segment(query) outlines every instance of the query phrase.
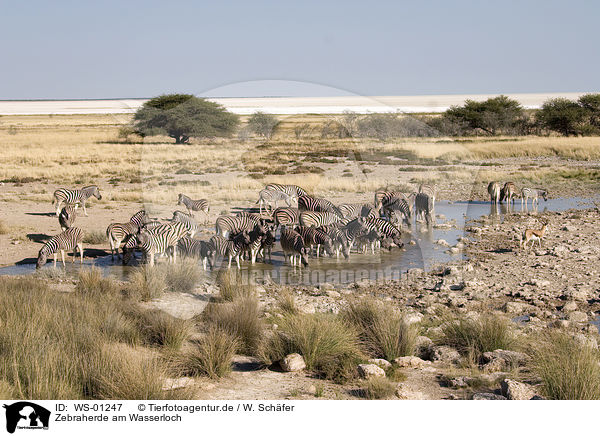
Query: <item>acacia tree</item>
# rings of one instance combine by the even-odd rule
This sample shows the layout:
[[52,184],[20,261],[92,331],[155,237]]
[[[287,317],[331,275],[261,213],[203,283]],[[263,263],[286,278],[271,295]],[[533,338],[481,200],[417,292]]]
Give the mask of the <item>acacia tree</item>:
[[578,101],[579,105],[583,108],[588,123],[592,128],[597,130],[600,129],[600,94],[586,94],[579,97]]
[[175,139],[176,144],[188,143],[191,137],[201,138],[230,136],[235,130],[240,122],[238,116],[229,112],[222,105],[188,94],[170,94],[156,97],[147,101],[135,114],[133,124],[137,132],[144,136],[165,135]]
[[279,123],[279,121],[275,115],[265,113],[260,111],[252,114],[248,121],[248,128],[253,132],[258,135],[265,137],[268,141],[272,136],[274,134],[275,130]]
[[544,102],[541,108],[536,115],[537,122],[543,127],[549,130],[555,131],[565,136],[576,135],[580,133],[584,123],[586,114],[584,108],[576,102],[565,98],[554,98]]

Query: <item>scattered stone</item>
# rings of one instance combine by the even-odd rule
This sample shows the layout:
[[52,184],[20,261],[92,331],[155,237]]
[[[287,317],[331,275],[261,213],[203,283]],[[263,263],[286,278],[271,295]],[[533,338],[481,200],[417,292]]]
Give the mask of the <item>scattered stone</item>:
[[565,312],[569,312],[576,311],[578,307],[576,302],[574,301],[569,301],[563,306],[562,311]]
[[460,249],[456,247],[451,247],[447,252],[451,254],[456,254],[460,253]]
[[317,389],[315,385],[310,385],[307,390],[307,393],[311,395],[316,395],[317,391]]
[[529,359],[528,355],[524,353],[514,351],[497,349],[493,351],[483,353],[482,357],[484,364],[483,369],[488,372],[495,372],[508,370],[509,371],[513,369],[526,364]]
[[339,292],[335,290],[329,290],[325,292],[328,297],[334,298],[337,298],[341,296],[340,292]]
[[382,368],[375,364],[359,364],[358,367],[358,373],[361,378],[368,379],[380,377],[384,377],[386,376],[385,372]]
[[535,396],[535,392],[526,384],[509,379],[505,379],[505,380],[501,382],[501,388],[502,394],[510,400],[529,400]]
[[504,307],[504,311],[508,313],[520,314],[530,309],[529,305],[525,303],[512,301],[510,301],[505,303]]
[[578,311],[573,311],[568,314],[567,318],[570,322],[577,323],[583,323],[588,321],[588,316],[584,312]]
[[319,285],[319,289],[324,292],[336,290],[333,284],[324,282],[326,283],[322,283]]
[[388,361],[384,359],[374,358],[368,360],[369,363],[374,364],[380,367],[385,369],[390,367],[393,365]]
[[438,361],[444,363],[454,364],[460,362],[460,355],[458,351],[448,346],[433,346],[431,353],[431,361]]
[[433,341],[429,338],[425,336],[418,336],[416,339],[416,351],[417,349],[416,355],[421,358],[426,360],[430,359],[431,354],[431,350],[433,346]]
[[414,356],[404,356],[395,358],[394,363],[400,367],[418,368],[419,369],[424,367],[431,364],[430,363],[418,357]]
[[303,357],[297,353],[293,353],[284,357],[280,362],[281,369],[285,372],[295,372],[304,370],[306,368],[306,364]]
[[474,394],[472,399],[475,400],[506,400],[505,396],[494,394],[495,393],[483,392],[481,393],[476,393]]
[[422,321],[424,315],[418,312],[415,312],[407,314],[404,317],[404,321],[409,325],[421,322],[421,319]]
[[450,245],[449,244],[446,240],[442,239],[439,239],[434,242],[439,245],[446,246],[446,247]]
[[399,383],[396,389],[396,395],[399,399],[404,400],[424,400],[428,399],[427,395],[421,392],[414,391],[410,388],[402,383]]

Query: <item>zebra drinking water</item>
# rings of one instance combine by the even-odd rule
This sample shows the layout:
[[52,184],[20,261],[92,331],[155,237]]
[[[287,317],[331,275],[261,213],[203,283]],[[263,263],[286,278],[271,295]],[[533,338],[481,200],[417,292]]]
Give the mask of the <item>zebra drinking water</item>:
[[133,215],[127,223],[112,223],[107,227],[106,234],[109,241],[111,252],[111,259],[114,260],[115,251],[118,255],[118,250],[121,242],[125,240],[128,235],[139,233],[140,228],[148,222],[148,217],[145,210],[140,210]]
[[213,265],[216,265],[217,256],[223,258],[227,255],[229,260],[228,265],[228,269],[230,268],[232,259],[234,259],[237,265],[237,268],[240,269],[240,255],[245,247],[250,243],[249,231],[245,230],[236,234],[232,239],[228,239],[220,235],[215,235],[210,238],[209,243],[213,248]]
[[60,251],[63,264],[65,268],[65,251],[73,250],[73,263],[78,249],[81,256],[81,263],[83,263],[83,233],[81,229],[72,226],[63,232],[50,238],[39,251],[35,269],[41,268],[46,263],[48,256],[52,254],[54,257],[54,267],[56,267],[58,250]]
[[307,248],[304,246],[304,242],[302,237],[299,233],[292,229],[287,228],[283,228],[281,232],[280,242],[281,244],[284,256],[284,261],[287,261],[288,257],[291,265],[295,267],[297,263],[308,267],[307,253],[308,254]]
[[309,227],[297,226],[294,230],[302,236],[304,245],[308,250],[309,254],[314,246],[316,249],[316,257],[319,257],[320,247],[322,244],[327,255],[333,255],[334,250],[333,247],[333,242],[324,230],[314,227]]
[[213,268],[212,259],[214,247],[209,242],[190,238],[191,237],[183,237],[178,241],[177,246],[180,255],[184,257],[190,257],[202,260],[203,269],[206,271],[207,262],[211,269]]
[[56,190],[53,195],[53,204],[56,203],[56,215],[59,216],[62,203],[73,204],[81,204],[85,216],[88,216],[86,211],[85,204],[86,200],[92,196],[96,197],[100,201],[102,198],[98,186],[94,185],[91,185],[78,190],[74,189],[61,188]]

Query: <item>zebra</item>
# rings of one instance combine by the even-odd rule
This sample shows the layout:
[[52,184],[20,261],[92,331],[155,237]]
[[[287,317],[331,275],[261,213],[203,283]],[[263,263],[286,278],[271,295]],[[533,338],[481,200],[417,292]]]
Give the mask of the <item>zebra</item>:
[[213,265],[216,265],[217,255],[223,258],[227,255],[229,259],[228,268],[230,268],[232,259],[236,260],[237,268],[240,269],[240,255],[245,247],[250,243],[249,231],[245,230],[236,234],[231,240],[219,235],[212,236],[209,241],[213,249]]
[[389,217],[390,221],[394,221],[395,215],[396,217],[396,212],[400,212],[403,220],[410,228],[412,219],[413,209],[412,205],[415,200],[411,201],[412,196],[405,196],[402,193],[402,197],[391,197],[388,201],[383,203],[383,210],[385,215]]
[[268,228],[261,224],[256,224],[252,230],[248,232],[249,238],[249,242],[244,246],[242,251],[242,255],[248,253],[252,264],[254,264],[256,260],[256,257],[261,247],[262,239],[267,234]]
[[338,214],[331,212],[305,211],[302,211],[299,216],[299,222],[301,226],[305,226],[309,227],[311,226],[318,227],[331,224],[341,220]]
[[379,212],[384,204],[393,201],[392,199],[397,198],[408,198],[404,193],[397,191],[377,190],[374,195],[374,205],[376,212]]
[[265,262],[267,253],[270,261],[272,261],[271,252],[276,240],[275,232],[274,228],[268,228],[266,235],[262,238],[259,250],[259,254],[261,254],[264,263]]
[[76,227],[71,227],[61,233],[50,238],[39,251],[36,264],[36,269],[40,269],[47,261],[48,256],[52,254],[54,259],[54,267],[56,267],[58,250],[60,251],[63,265],[63,267],[66,267],[65,260],[65,251],[69,250],[73,250],[73,255],[72,262],[74,262],[78,249],[80,253],[80,263],[83,264],[83,234],[82,230]]
[[271,183],[266,185],[264,189],[271,190],[280,191],[285,193],[291,197],[298,197],[307,195],[307,192],[302,188],[296,185],[286,185],[274,183]]
[[433,218],[434,214],[434,198],[427,194],[422,192],[421,192],[416,195],[415,200],[416,220],[420,217],[425,220],[428,225],[430,224]]
[[295,267],[298,259],[298,263],[305,266],[308,266],[307,253],[308,255],[307,249],[304,245],[303,237],[299,233],[292,229],[287,228],[283,228],[281,232],[280,243],[281,244],[284,256],[284,264],[287,260],[289,255],[290,264]]
[[122,253],[122,265],[128,265],[131,259],[134,255],[134,251],[139,248],[139,241],[137,238],[137,234],[130,234],[125,237],[123,242]]
[[[114,260],[114,255],[116,251],[118,258],[118,250],[121,242],[125,240],[128,235],[138,233],[142,226],[148,226],[148,217],[145,210],[140,210],[133,215],[127,223],[112,223],[107,227],[106,234],[109,241],[111,252],[111,259]],[[152,227],[153,223],[149,226]],[[159,223],[155,225],[160,225]]]
[[[366,225],[366,218],[360,217],[350,221],[344,226],[339,229],[347,242],[349,252],[352,248],[357,238],[368,233],[373,228]],[[376,219],[375,217],[370,219]]]
[[299,224],[299,220],[300,212],[298,208],[286,207],[279,207],[273,211],[273,217],[274,223],[276,228],[280,226],[289,225],[295,225]]
[[379,218],[366,218],[364,221],[364,225],[370,230],[376,229],[382,234],[384,238],[391,238],[393,243],[398,247],[401,248],[405,245],[402,241],[402,234],[400,230],[393,224],[383,219]]
[[343,218],[341,211],[334,204],[328,200],[321,198],[317,198],[311,197],[307,195],[302,196],[298,197],[298,209],[301,211],[330,212],[337,214],[339,218]]
[[207,221],[209,214],[210,210],[210,206],[207,199],[193,200],[189,197],[181,193],[178,196],[178,200],[177,205],[184,205],[187,209],[189,215],[193,217],[193,211],[201,211],[205,213]]
[[361,216],[365,217],[372,216],[376,216],[376,212],[374,207],[369,203],[358,203],[356,204],[341,204],[338,208],[342,214],[342,218],[355,218]]
[[73,225],[76,218],[76,209],[72,204],[68,204],[64,207],[63,207],[58,217],[60,226],[62,231],[65,231]]
[[514,183],[512,182],[506,182],[504,186],[501,191],[500,202],[506,200],[507,204],[514,203],[515,199],[519,196],[517,192],[518,192],[516,187]]
[[524,201],[527,206],[528,199],[532,197],[532,208],[536,203],[539,204],[539,197],[542,197],[547,202],[547,190],[543,189],[529,188],[522,188],[521,193],[521,207]]
[[195,239],[188,237],[183,237],[176,243],[181,256],[186,257],[190,257],[200,259],[202,260],[203,269],[206,271],[207,262],[211,270],[213,267],[212,258],[214,247],[209,242]]
[[189,238],[193,238],[196,233],[201,229],[193,216],[181,211],[174,211],[172,216],[171,222],[178,222],[184,224],[188,230]]
[[375,228],[368,232],[370,233],[363,234],[357,237],[357,249],[364,254],[366,251],[368,246],[370,246],[372,254],[375,254],[375,249],[380,241],[381,243],[382,236],[381,232]]
[[78,190],[74,189],[60,188],[55,191],[53,195],[53,204],[56,203],[56,216],[59,216],[62,203],[73,204],[81,204],[85,216],[88,216],[85,206],[86,200],[92,196],[96,197],[100,201],[102,198],[98,186],[94,185],[91,185]]
[[333,246],[333,242],[331,239],[323,229],[312,227],[297,226],[294,230],[302,236],[305,248],[306,247],[309,253],[312,251],[313,246],[316,246],[316,257],[319,258],[320,246],[323,245],[324,251],[327,255],[332,255],[334,251]]
[[257,215],[251,214],[246,214],[239,216],[219,216],[216,221],[215,226],[216,234],[219,234],[226,238],[228,234],[233,234],[238,233],[244,230],[249,230],[253,229],[255,225],[261,223],[261,219]]
[[288,207],[291,207],[293,202],[298,200],[295,195],[289,195],[285,192],[277,190],[264,189],[259,192],[259,200],[254,204],[259,204],[259,213],[262,214],[263,205],[265,206],[265,210],[276,208],[279,201],[285,201]]
[[146,258],[150,255],[150,266],[154,265],[154,255],[160,253],[165,253],[171,258],[173,263],[176,263],[177,248],[177,244],[179,240],[188,234],[188,228],[182,223],[177,222],[173,223],[163,224],[153,228],[141,227],[137,234],[137,238],[139,242],[140,247]]
[[332,242],[332,247],[336,254],[336,258],[340,259],[339,258],[340,252],[342,253],[345,259],[349,259],[349,253],[348,242],[342,230],[336,226],[332,225],[328,226],[322,226],[317,228],[322,230],[331,238]]
[[490,202],[493,204],[498,203],[500,199],[500,194],[501,190],[500,183],[496,181],[491,181],[493,182],[490,182],[487,189],[490,196]]

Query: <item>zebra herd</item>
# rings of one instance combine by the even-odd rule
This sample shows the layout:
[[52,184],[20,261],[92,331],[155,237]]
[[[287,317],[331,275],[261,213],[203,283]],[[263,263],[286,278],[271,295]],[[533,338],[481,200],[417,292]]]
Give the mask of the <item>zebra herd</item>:
[[521,207],[528,205],[528,199],[532,198],[532,207],[535,207],[539,202],[539,198],[543,198],[546,202],[548,194],[546,189],[524,187],[519,191],[513,182],[506,182],[501,188],[501,182],[493,181],[488,184],[488,192],[490,196],[490,200],[492,204],[500,203],[506,200],[507,205],[514,205],[515,200],[520,197],[521,201]]
[[[151,219],[145,210],[138,211],[126,223],[111,223],[106,230],[112,260],[120,251],[124,265],[132,260],[136,251],[140,251],[145,262],[154,265],[156,255],[165,254],[173,264],[179,256],[201,259],[204,269],[215,267],[217,259],[227,259],[229,269],[234,261],[239,269],[241,261],[246,259],[253,264],[259,259],[264,262],[271,260],[271,254],[277,240],[279,240],[285,260],[293,266],[306,266],[310,255],[318,257],[322,255],[348,258],[353,248],[362,253],[403,247],[404,226],[410,227],[413,215],[420,216],[429,224],[434,216],[435,193],[433,187],[422,185],[418,192],[408,195],[400,192],[383,190],[375,193],[374,202],[335,204],[327,199],[311,196],[299,186],[271,183],[259,192],[259,213],[239,212],[234,215],[221,215],[215,221],[215,234],[207,241],[196,239],[200,226],[193,215],[193,211],[202,211],[207,217],[210,210],[208,200],[194,200],[180,193],[176,204],[185,206],[187,212],[179,210],[173,212],[172,218],[166,222]],[[54,254],[54,265],[59,251],[64,262],[64,251],[79,250],[83,262],[82,231],[74,226],[78,204],[85,210],[85,201],[90,197],[102,198],[98,187],[94,185],[77,190],[61,189],[54,192],[54,202],[59,207],[65,202],[64,208],[56,210],[63,233],[52,237],[39,252],[37,264],[38,269],[45,263],[49,255]],[[277,206],[282,200],[287,206]]]

